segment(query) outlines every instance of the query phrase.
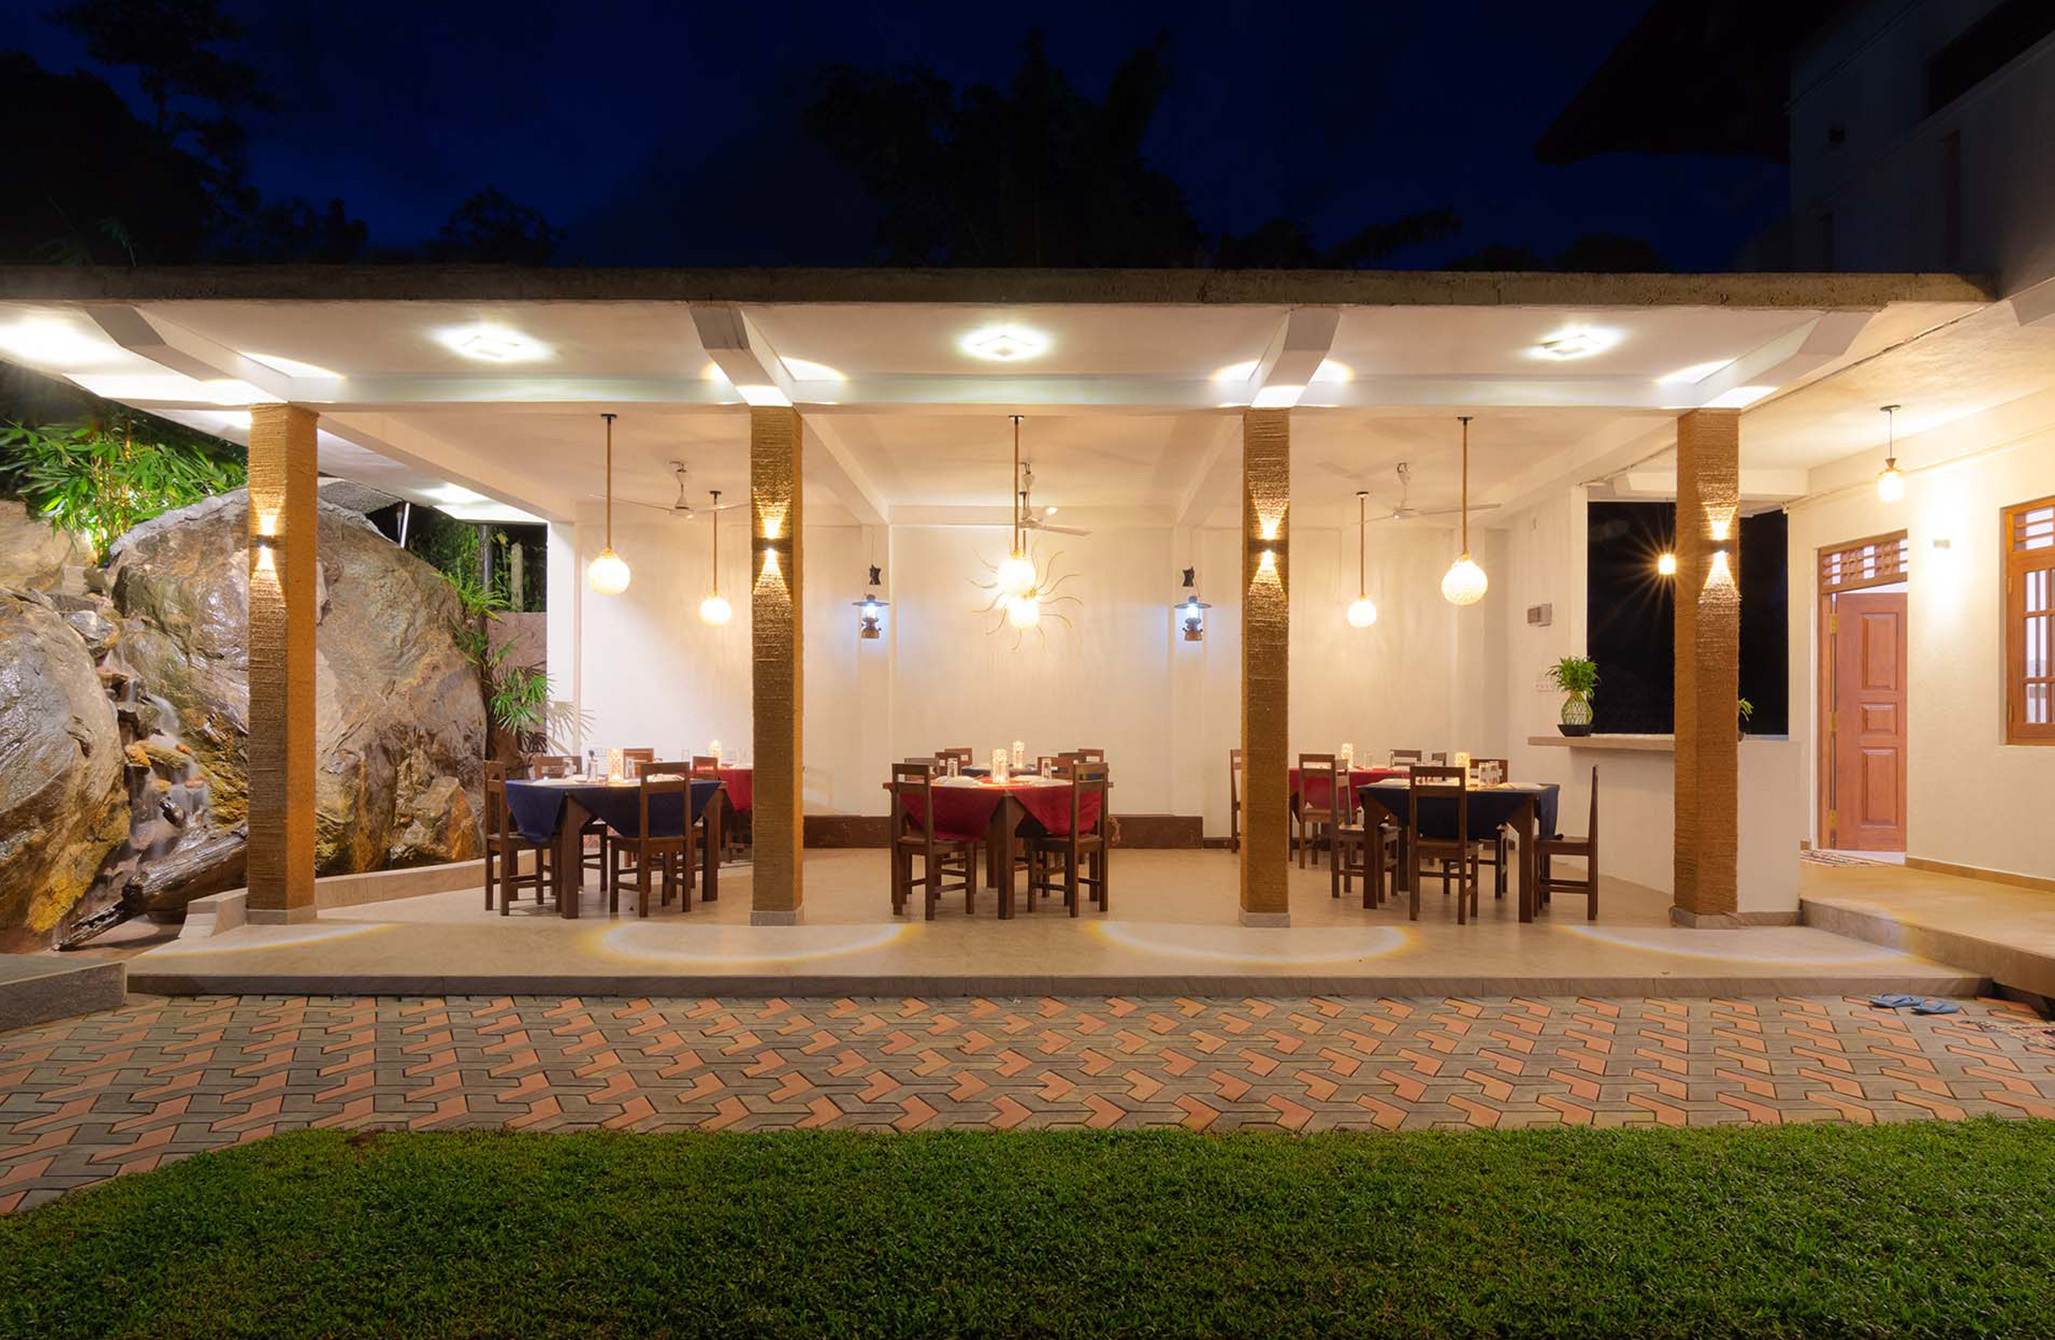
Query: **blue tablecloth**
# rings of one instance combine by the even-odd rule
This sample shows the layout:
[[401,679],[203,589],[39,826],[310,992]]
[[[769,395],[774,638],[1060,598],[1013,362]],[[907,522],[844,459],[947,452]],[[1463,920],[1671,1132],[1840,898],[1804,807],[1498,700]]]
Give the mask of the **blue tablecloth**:
[[[525,839],[538,843],[549,842],[559,830],[565,797],[571,796],[618,833],[630,837],[639,836],[640,806],[639,787],[586,783],[569,784],[548,782],[510,781],[505,784],[508,807],[516,827]],[[653,798],[651,819],[652,837],[682,837],[688,822],[683,816],[683,795],[669,792]],[[691,823],[698,822],[706,806],[721,784],[714,778],[697,778],[690,780]]]
[[[1532,798],[1536,806],[1536,835],[1553,836],[1557,831],[1559,788],[1556,784],[1529,784],[1495,788],[1473,789],[1468,792],[1468,836],[1473,839],[1484,839],[1511,819],[1524,802]],[[1456,807],[1452,794],[1422,795],[1420,805],[1420,827],[1428,838],[1452,840],[1456,837]],[[1409,784],[1403,781],[1385,781],[1358,788],[1366,803],[1374,803],[1389,812],[1402,829],[1407,823]]]

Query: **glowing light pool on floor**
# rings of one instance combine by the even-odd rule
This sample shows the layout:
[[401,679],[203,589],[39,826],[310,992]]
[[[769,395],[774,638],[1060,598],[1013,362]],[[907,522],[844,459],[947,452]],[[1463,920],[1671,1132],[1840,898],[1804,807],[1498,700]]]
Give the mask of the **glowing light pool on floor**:
[[789,963],[845,956],[884,948],[908,934],[912,927],[887,925],[709,926],[653,925],[639,922],[612,927],[598,937],[599,950],[619,958],[728,967],[754,963]]
[[1406,947],[1411,938],[1406,931],[1388,927],[1357,930],[1344,928],[1260,929],[1235,926],[1107,921],[1090,924],[1094,934],[1122,948],[1169,957],[1262,964],[1275,966],[1347,963],[1392,954]]
[[247,925],[192,941],[180,940],[150,950],[138,957],[149,958],[281,949],[330,942],[392,929],[388,924],[306,924],[281,926]]
[[[1907,962],[1909,956],[1899,951],[1841,938],[1826,932],[1801,928],[1695,929],[1654,927],[1610,929],[1590,926],[1556,926],[1556,930],[1622,948],[1674,956],[1773,965],[1811,965],[1834,966]],[[1788,946],[1783,939],[1790,930],[1806,937],[1803,947]]]

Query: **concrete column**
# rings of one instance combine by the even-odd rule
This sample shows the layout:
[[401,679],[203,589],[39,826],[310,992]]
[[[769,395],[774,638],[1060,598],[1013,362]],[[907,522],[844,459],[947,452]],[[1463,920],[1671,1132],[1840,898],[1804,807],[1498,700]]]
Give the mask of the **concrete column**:
[[1686,413],[1678,420],[1675,640],[1674,922],[1685,925],[1737,925],[1739,592],[1738,585],[1738,410],[1704,409]]
[[790,407],[753,407],[750,411],[752,562],[751,612],[754,769],[752,924],[776,925],[797,924],[803,907],[802,843],[803,839],[803,618],[801,485],[803,437],[800,413]]
[[316,414],[298,406],[271,404],[253,407],[248,454],[248,825],[246,876],[250,922],[287,923],[314,920],[315,779],[316,499],[317,491]]
[[1244,760],[1242,844],[1239,859],[1240,918],[1245,925],[1280,926],[1289,925],[1287,881],[1289,855],[1288,762],[1289,609],[1288,588],[1290,475],[1289,409],[1249,409],[1243,415],[1241,714],[1241,744]]

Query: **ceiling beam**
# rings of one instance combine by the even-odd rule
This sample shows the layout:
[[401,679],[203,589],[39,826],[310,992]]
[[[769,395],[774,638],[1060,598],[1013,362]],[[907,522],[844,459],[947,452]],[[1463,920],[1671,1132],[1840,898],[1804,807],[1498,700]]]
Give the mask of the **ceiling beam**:
[[[121,348],[196,381],[234,380],[244,382],[278,403],[302,403],[300,389],[330,389],[338,379],[291,377],[195,332],[158,317],[151,317],[132,306],[93,306],[86,309],[88,316]],[[220,402],[197,397],[189,403],[197,407],[218,406]],[[300,388],[302,382],[319,385]]]
[[753,405],[791,405],[800,401],[793,377],[773,347],[742,308],[733,305],[694,306],[689,310],[700,342],[743,400]]
[[416,423],[400,421],[384,414],[322,414],[318,427],[344,441],[419,470],[429,478],[455,484],[515,508],[555,521],[575,520],[580,500],[576,493],[513,469],[481,452],[422,430]]
[[803,431],[814,449],[805,451],[803,473],[826,484],[862,525],[890,525],[892,510],[831,421],[806,413],[801,419]]

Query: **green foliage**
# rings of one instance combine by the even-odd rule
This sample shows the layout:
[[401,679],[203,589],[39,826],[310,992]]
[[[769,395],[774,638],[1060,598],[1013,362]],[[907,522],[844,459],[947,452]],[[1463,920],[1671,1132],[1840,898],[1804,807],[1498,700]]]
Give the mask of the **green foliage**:
[[1593,660],[1579,656],[1565,656],[1547,670],[1547,676],[1565,693],[1589,699],[1599,683],[1598,668]]
[[15,422],[0,429],[0,477],[54,526],[85,537],[100,558],[111,540],[160,513],[241,486],[246,479],[246,466],[223,446],[211,448],[196,441],[153,437],[134,438],[127,424],[117,434],[90,423],[28,426]]
[[1169,1132],[810,1133],[625,1135],[301,1131],[175,1162],[0,1219],[0,1334],[25,1337],[752,1336],[1179,1336],[1636,1337],[1641,1340],[2046,1336],[2055,1260],[2047,1248],[2055,1186],[2055,1122],[1985,1120],[1846,1126],[1214,1136]]
[[1743,697],[1737,700],[1738,711],[1741,719],[1745,722],[1752,719],[1753,709],[1752,703],[1747,698]]
[[503,588],[483,583],[473,570],[441,573],[456,598],[457,610],[449,628],[461,654],[477,674],[487,710],[494,724],[519,739],[539,733],[547,735],[559,724],[551,706],[551,692],[546,674],[538,668],[507,665],[512,644],[492,645],[491,628],[510,607]]

